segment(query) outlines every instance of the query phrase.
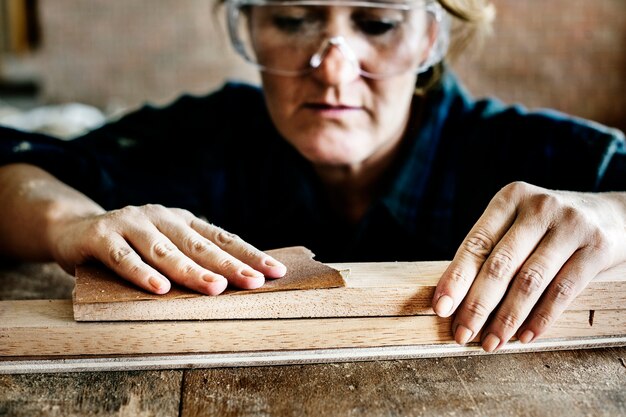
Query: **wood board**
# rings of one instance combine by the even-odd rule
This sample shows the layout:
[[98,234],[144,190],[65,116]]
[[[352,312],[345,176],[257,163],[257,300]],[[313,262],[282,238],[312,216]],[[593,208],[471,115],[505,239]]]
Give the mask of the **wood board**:
[[[430,315],[424,316],[295,319],[144,322],[74,322],[72,315],[72,306],[69,300],[36,300],[32,301],[0,301],[0,357],[44,356],[105,355],[207,353],[236,353],[260,351],[280,351],[425,345],[452,343],[450,320]],[[626,315],[623,310],[597,310],[590,321],[590,311],[567,311],[541,339],[564,338],[568,339],[626,335]]]
[[[148,297],[132,301],[127,298],[120,302],[105,300],[85,302],[74,299],[74,318],[79,321],[191,320],[343,317],[362,317],[403,316],[432,314],[431,301],[437,282],[448,265],[448,261],[427,262],[345,263],[327,265],[337,270],[350,272],[344,276],[345,287],[325,289],[305,289],[294,291],[236,293],[211,297],[188,291],[184,297],[161,298],[145,293]],[[598,275],[574,301],[568,308],[574,310],[612,310],[626,308],[626,264],[621,264]]]
[[[363,348],[314,349],[281,351],[261,351],[226,353],[147,355],[85,355],[69,357],[46,357],[42,358],[22,357],[0,357],[0,374],[16,374],[113,371],[220,368],[225,367],[250,367],[280,365],[297,365],[326,363],[413,359],[492,355],[484,351],[478,343],[472,343],[463,346],[451,343]],[[501,354],[556,351],[561,350],[577,350],[626,346],[626,336],[601,336],[561,339],[541,339],[530,344],[523,344],[516,341],[510,342],[494,354]]]

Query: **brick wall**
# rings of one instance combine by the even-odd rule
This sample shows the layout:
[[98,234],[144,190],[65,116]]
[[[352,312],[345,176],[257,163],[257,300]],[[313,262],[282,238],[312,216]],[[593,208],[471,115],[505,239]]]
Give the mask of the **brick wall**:
[[479,95],[494,94],[508,102],[520,102],[532,107],[552,107],[569,113],[599,121],[626,130],[626,0],[496,0],[498,15],[493,36],[488,40],[478,56],[464,56],[455,66],[472,91]]
[[[233,54],[212,13],[213,0],[88,0],[40,1],[44,35],[44,47],[29,59],[42,75],[44,100],[51,102],[80,101],[104,108],[131,107],[146,101],[167,102],[183,91],[204,93],[220,85],[225,78],[256,79],[255,73]],[[551,107],[626,129],[626,0],[495,0],[498,16],[494,35],[479,54],[470,53],[454,64],[471,91],[478,95],[495,95],[508,102],[520,102],[532,107]]]
[[225,36],[221,36],[222,22],[213,14],[213,0],[134,0],[130,1],[110,0],[56,0],[40,2],[44,42],[43,48],[29,59],[40,71],[45,101],[60,102],[74,100],[104,108],[134,107],[145,101],[168,102],[181,92],[204,93],[222,84],[226,73],[233,78],[256,79],[255,72],[241,63],[231,50]]

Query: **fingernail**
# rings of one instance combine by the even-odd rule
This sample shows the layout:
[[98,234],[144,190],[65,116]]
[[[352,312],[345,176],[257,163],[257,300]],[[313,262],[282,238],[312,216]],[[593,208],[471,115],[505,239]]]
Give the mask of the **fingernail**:
[[434,308],[435,312],[438,316],[447,317],[451,312],[453,307],[454,301],[451,297],[447,295],[442,295],[438,300]]
[[247,278],[264,278],[264,275],[257,271],[250,269],[246,269],[248,268],[244,269],[239,273],[243,276]]
[[497,349],[500,343],[500,339],[498,337],[491,333],[489,333],[484,339],[482,343],[482,347],[486,352],[491,353]]
[[535,336],[533,332],[529,330],[525,330],[521,335],[520,334],[519,341],[524,344],[530,343],[534,338],[534,336]]
[[219,282],[225,279],[223,276],[219,275],[204,275],[202,278],[202,280],[208,283],[212,283]]
[[473,332],[467,328],[461,325],[459,325],[456,330],[455,335],[455,339],[457,343],[463,345],[468,343],[471,339],[473,335]]
[[271,258],[267,258],[264,260],[264,264],[269,267],[278,267],[285,266]]
[[162,280],[155,277],[150,277],[148,280],[149,285],[156,291],[163,291],[161,290],[165,287],[165,283]]

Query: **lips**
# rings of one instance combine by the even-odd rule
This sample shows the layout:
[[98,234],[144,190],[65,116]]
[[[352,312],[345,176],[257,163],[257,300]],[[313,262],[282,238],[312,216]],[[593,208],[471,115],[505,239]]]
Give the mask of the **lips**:
[[303,107],[314,110],[327,111],[332,111],[353,110],[359,110],[363,109],[359,106],[353,106],[341,104],[319,103],[306,103]]

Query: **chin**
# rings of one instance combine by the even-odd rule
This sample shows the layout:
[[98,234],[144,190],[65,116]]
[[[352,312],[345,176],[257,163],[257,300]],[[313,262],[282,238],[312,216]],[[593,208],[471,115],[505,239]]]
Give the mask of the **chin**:
[[368,152],[361,146],[356,146],[359,140],[345,138],[341,139],[305,139],[299,142],[304,146],[299,146],[295,144],[299,152],[308,160],[316,165],[326,165],[337,166],[358,164],[368,157]]

